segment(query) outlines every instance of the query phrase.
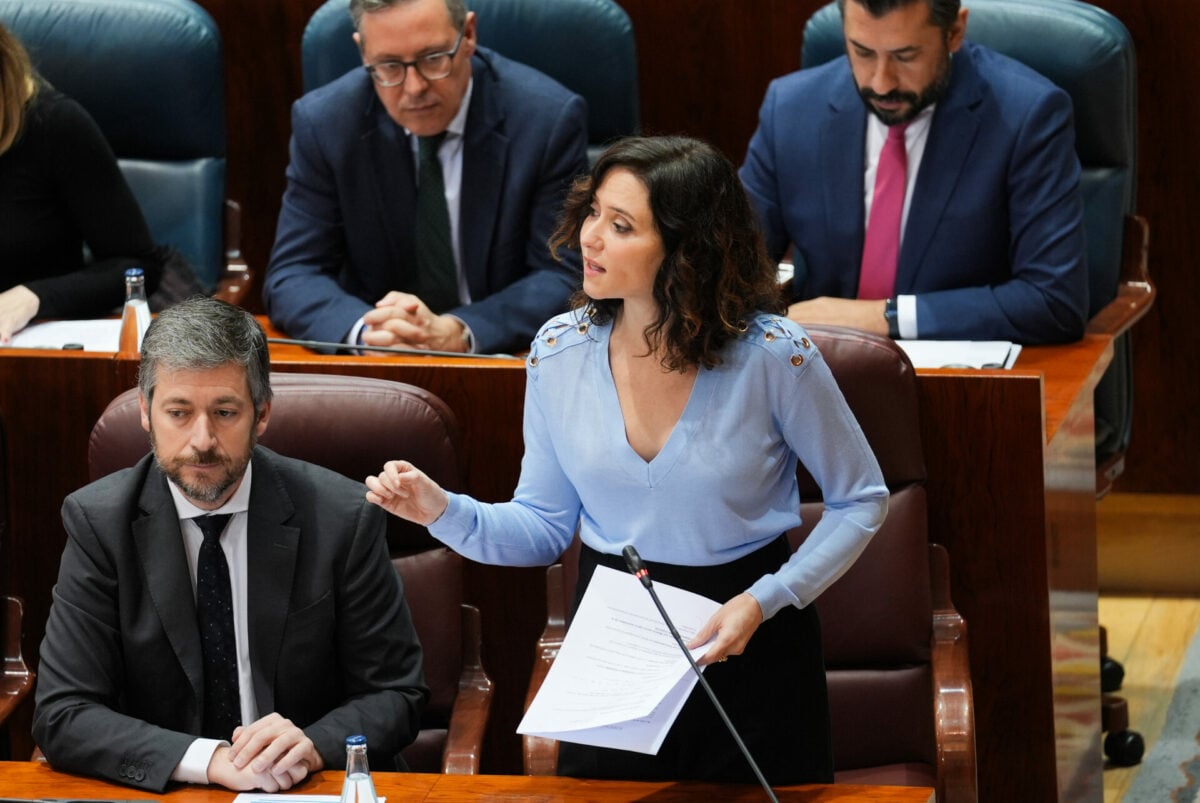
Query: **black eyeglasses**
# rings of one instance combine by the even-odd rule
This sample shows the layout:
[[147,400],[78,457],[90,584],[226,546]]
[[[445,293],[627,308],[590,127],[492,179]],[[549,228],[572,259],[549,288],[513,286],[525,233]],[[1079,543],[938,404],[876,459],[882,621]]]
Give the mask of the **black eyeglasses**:
[[450,51],[429,54],[412,61],[389,60],[370,65],[365,65],[365,69],[376,83],[385,87],[398,86],[404,84],[409,66],[415,68],[420,76],[427,81],[436,81],[448,77],[452,70],[453,60],[459,49],[465,31],[460,31],[453,47]]

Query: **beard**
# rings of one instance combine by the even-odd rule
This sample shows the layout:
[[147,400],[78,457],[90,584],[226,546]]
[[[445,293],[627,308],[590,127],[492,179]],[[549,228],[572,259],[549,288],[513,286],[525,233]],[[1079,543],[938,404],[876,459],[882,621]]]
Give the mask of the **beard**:
[[[191,500],[204,504],[212,504],[220,500],[227,491],[238,483],[244,475],[257,439],[253,431],[248,446],[243,454],[235,456],[227,455],[213,449],[165,459],[159,452],[152,426],[150,438],[156,461],[163,473]],[[210,476],[192,481],[187,480],[184,475],[185,467],[198,465],[207,466],[221,466],[222,470]]]
[[[915,118],[920,112],[937,102],[946,94],[950,81],[950,55],[947,50],[943,56],[933,80],[919,93],[895,90],[883,96],[866,87],[859,87],[859,93],[867,109],[881,120],[887,127],[905,123]],[[897,111],[891,111],[879,108],[871,101],[896,102],[905,102],[909,105]]]

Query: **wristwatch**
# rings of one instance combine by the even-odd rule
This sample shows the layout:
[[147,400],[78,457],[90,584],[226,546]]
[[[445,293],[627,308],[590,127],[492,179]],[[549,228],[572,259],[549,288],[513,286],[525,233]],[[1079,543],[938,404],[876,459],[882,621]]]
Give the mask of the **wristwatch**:
[[884,311],[884,316],[887,326],[888,336],[894,339],[900,338],[897,302],[895,297],[886,299]]

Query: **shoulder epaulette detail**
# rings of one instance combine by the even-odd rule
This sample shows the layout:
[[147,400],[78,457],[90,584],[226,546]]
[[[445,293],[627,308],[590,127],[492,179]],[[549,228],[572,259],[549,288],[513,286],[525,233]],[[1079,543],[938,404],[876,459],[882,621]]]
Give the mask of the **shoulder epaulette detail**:
[[757,315],[748,323],[743,323],[737,328],[746,333],[743,337],[749,342],[758,342],[769,352],[782,359],[786,359],[792,366],[798,368],[802,367],[815,351],[815,346],[799,326],[776,315]]
[[561,352],[567,348],[587,341],[590,324],[590,309],[560,315],[547,322],[537,334],[531,345],[530,353],[527,359],[527,365],[532,368],[537,366],[542,360]]

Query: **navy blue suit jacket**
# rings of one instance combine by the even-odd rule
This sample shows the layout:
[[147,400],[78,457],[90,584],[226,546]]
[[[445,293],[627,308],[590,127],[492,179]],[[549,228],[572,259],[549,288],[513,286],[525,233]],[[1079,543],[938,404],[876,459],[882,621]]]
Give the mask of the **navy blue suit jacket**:
[[[931,339],[996,339],[1030,343],[1067,342],[1083,336],[1088,304],[1079,163],[1074,148],[1073,114],[1069,97],[1049,81],[1015,61],[968,41],[952,58],[950,88],[936,107],[913,193],[898,264],[896,294],[916,294],[919,337]],[[795,298],[856,297],[864,233],[864,143],[867,113],[845,59],[786,75],[770,84],[740,175],[762,219],[770,253],[779,259],[791,244],[796,265]]]
[[[390,290],[411,290],[415,265],[415,169],[411,146],[403,129],[389,117],[364,69],[356,69],[294,103],[288,178],[273,251],[264,283],[264,302],[272,322],[292,337],[342,342],[356,321]],[[551,258],[547,245],[572,178],[587,171],[586,105],[583,99],[537,71],[480,47],[472,60],[473,86],[465,127],[460,221],[461,259],[473,304],[447,311],[463,320],[474,332],[478,352],[525,349],[541,324],[562,310],[581,279],[578,254],[564,251],[562,263]]]

